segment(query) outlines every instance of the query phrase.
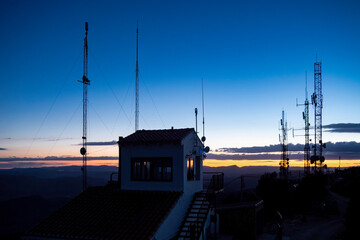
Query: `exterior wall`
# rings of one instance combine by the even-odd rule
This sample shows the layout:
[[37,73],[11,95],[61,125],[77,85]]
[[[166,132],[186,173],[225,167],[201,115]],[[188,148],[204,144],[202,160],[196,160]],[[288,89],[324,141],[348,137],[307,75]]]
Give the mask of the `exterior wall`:
[[[183,157],[183,147],[180,145],[173,145],[167,144],[165,145],[148,145],[126,146],[122,146],[121,169],[121,188],[125,190],[146,190],[169,191],[184,191],[183,180]],[[131,158],[145,158],[147,157],[172,157],[173,161],[173,182],[149,181],[131,181]]]
[[[194,134],[190,134],[186,137],[183,139],[182,143],[184,147],[183,166],[184,170],[183,172],[184,192],[191,193],[193,193],[198,192],[203,190],[203,159],[202,153],[203,145],[200,140],[195,133]],[[187,177],[187,156],[192,155],[195,163],[196,155],[200,155],[200,172],[199,170],[200,175],[200,179],[198,180],[188,180]],[[197,147],[194,146],[197,145]],[[196,152],[193,151],[196,150]]]
[[[180,145],[165,144],[153,145],[139,145],[123,146],[121,154],[121,188],[125,190],[147,190],[170,191],[181,191],[185,194],[193,195],[193,193],[201,191],[203,188],[203,178],[202,173],[203,169],[202,162],[202,152],[203,146],[200,140],[194,132],[185,137]],[[172,157],[173,161],[173,178],[172,182],[150,181],[131,181],[131,158],[148,158],[165,157]],[[200,155],[201,156],[199,169],[200,179],[191,181],[187,180],[187,156],[192,156],[195,163],[196,155]],[[196,143],[198,147],[195,147]]]
[[186,194],[184,193],[180,198],[179,200],[167,217],[164,221],[160,226],[155,234],[152,239],[155,240],[166,240],[171,239],[176,236],[189,207],[190,207],[191,202],[194,194]]

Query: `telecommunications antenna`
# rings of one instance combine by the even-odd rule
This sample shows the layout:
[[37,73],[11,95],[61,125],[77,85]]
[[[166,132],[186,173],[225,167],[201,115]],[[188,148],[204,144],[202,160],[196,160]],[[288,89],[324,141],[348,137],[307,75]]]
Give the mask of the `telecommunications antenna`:
[[81,169],[83,174],[83,191],[85,191],[87,187],[87,149],[86,151],[87,145],[87,86],[90,85],[90,81],[88,78],[88,45],[87,41],[88,29],[88,22],[85,22],[85,29],[84,48],[83,69],[83,75],[82,80],[77,80],[83,84],[83,134],[82,138],[83,142],[82,147],[80,150],[80,152],[83,157],[83,165]]

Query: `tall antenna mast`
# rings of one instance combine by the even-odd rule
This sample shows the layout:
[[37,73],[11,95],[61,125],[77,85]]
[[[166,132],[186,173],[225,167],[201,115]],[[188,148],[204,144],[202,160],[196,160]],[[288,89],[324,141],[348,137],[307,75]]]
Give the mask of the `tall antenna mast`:
[[279,135],[279,140],[281,144],[282,151],[282,155],[280,163],[279,162],[280,168],[280,176],[286,178],[288,174],[289,163],[288,152],[288,146],[287,131],[288,131],[287,127],[287,123],[285,119],[285,114],[283,109],[282,114],[282,118],[280,121],[281,126],[280,131],[281,131],[281,135]]
[[[205,128],[204,107],[204,93],[203,82],[203,78],[202,81],[202,108],[203,120],[202,124],[203,122],[203,135],[201,139],[201,141],[202,141],[204,145],[206,140],[205,133]],[[203,155],[203,159],[206,158],[206,152],[207,154],[210,150],[211,149],[207,146],[202,150],[204,151]],[[196,114],[197,116],[197,112],[196,110]]]
[[136,132],[139,128],[139,78],[138,57],[138,26],[137,24],[136,37],[136,73],[135,90],[135,98],[136,103],[135,110],[135,130]]
[[202,124],[203,122],[203,136],[201,140],[202,140],[204,143],[206,139],[205,134],[205,127],[204,112],[204,93],[203,82],[203,78],[202,80],[202,108],[203,120]]
[[322,63],[316,61],[314,64],[314,92],[312,95],[312,104],[314,105],[315,113],[315,124],[314,128],[315,132],[314,143],[314,153],[311,157],[311,164],[315,164],[315,171],[317,167],[321,172],[323,164],[325,160],[322,154],[323,150],[326,146],[322,140],[322,110],[323,106],[322,83]]
[[82,83],[83,83],[83,137],[82,135],[83,145],[81,149],[80,150],[81,155],[82,153],[83,159],[83,165],[82,169],[83,177],[83,191],[85,191],[87,187],[87,149],[86,151],[87,145],[87,86],[91,84],[88,78],[88,45],[87,41],[88,29],[88,22],[85,22],[85,29],[84,48],[83,69],[83,75],[82,80],[77,80]]
[[309,119],[309,105],[307,87],[307,72],[305,72],[305,100],[304,104],[297,104],[297,106],[304,106],[303,118],[305,125],[305,136],[304,155],[304,172],[305,174],[309,174],[310,172],[310,147],[309,130],[310,126]]
[[196,130],[196,134],[198,134],[198,127],[197,120],[198,110],[199,109],[195,108],[195,122]]

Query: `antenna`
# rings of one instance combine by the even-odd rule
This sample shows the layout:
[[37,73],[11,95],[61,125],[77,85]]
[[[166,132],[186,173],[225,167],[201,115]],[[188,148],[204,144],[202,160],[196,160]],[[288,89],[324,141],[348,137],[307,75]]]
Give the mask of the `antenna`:
[[135,130],[136,132],[139,128],[139,81],[138,74],[139,76],[138,59],[138,24],[137,22],[136,39],[136,73],[135,90],[135,110]]
[[196,129],[196,134],[198,134],[198,129],[197,120],[198,110],[199,109],[195,108],[195,115]]
[[[203,121],[203,135],[201,139],[201,140],[203,143],[204,144],[206,140],[205,133],[205,128],[204,107],[204,94],[203,81],[203,77],[202,80],[202,105]],[[202,150],[204,150],[203,159],[206,158],[206,152],[207,154],[210,150],[210,148],[211,147],[207,146]]]
[[310,126],[309,119],[309,103],[307,89],[307,72],[305,72],[305,99],[304,104],[298,104],[297,102],[297,106],[304,106],[304,110],[302,114],[303,119],[305,124],[305,135],[304,154],[304,172],[305,174],[309,174],[310,172],[310,147],[309,130]]
[[307,82],[307,71],[305,71],[305,99],[308,99]]
[[281,160],[279,164],[280,166],[280,176],[287,178],[289,165],[288,150],[288,144],[287,133],[288,129],[287,127],[287,123],[285,119],[285,114],[283,109],[282,113],[282,117],[280,121],[281,125],[280,132],[281,130],[281,136],[279,133],[279,140],[281,144],[282,152]]
[[203,82],[203,78],[202,81],[202,107],[203,119],[203,123],[202,121],[203,125],[203,136],[201,140],[202,140],[204,143],[206,139],[205,134],[205,127],[204,112],[204,93]]
[[323,148],[326,147],[322,140],[322,110],[323,106],[322,83],[322,63],[316,61],[314,64],[314,92],[312,95],[312,103],[314,106],[314,116],[315,120],[314,133],[315,131],[314,137],[315,141],[314,142],[314,150],[313,154],[310,159],[311,159],[311,164],[315,164],[315,171],[317,166],[321,172],[324,165],[325,158],[322,156]]
[[83,76],[81,81],[77,80],[83,84],[83,137],[82,135],[83,144],[82,149],[81,147],[80,152],[83,157],[83,167],[81,168],[83,173],[83,191],[85,191],[87,187],[87,149],[86,151],[87,145],[87,85],[90,85],[90,81],[88,78],[88,45],[87,41],[88,29],[88,22],[85,22],[85,28],[84,49],[83,70]]

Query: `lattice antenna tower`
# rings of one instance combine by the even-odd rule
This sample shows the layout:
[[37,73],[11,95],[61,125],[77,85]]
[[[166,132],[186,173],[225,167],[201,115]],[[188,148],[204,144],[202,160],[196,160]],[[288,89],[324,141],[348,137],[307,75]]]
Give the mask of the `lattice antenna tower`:
[[139,75],[138,58],[138,26],[137,24],[136,37],[136,72],[135,89],[135,130],[136,132],[139,128]]
[[316,61],[314,64],[314,92],[312,95],[312,103],[314,106],[315,123],[314,128],[314,143],[313,147],[314,149],[313,154],[310,159],[311,159],[311,164],[314,164],[316,172],[317,168],[320,172],[324,164],[325,159],[323,155],[323,150],[326,146],[322,140],[322,110],[323,106],[322,83],[322,63]]
[[310,140],[309,135],[310,137],[309,131],[310,127],[309,116],[309,104],[307,86],[307,73],[305,73],[305,100],[303,104],[297,104],[297,106],[304,106],[303,117],[303,118],[305,125],[305,135],[304,154],[304,172],[305,174],[309,174],[310,172]]
[[87,101],[88,103],[87,96],[87,86],[90,85],[90,81],[88,78],[88,44],[87,40],[88,32],[88,22],[85,22],[85,31],[84,46],[83,67],[83,75],[82,80],[77,80],[83,84],[83,137],[82,135],[83,144],[82,149],[81,147],[80,152],[83,157],[83,165],[81,169],[82,169],[83,177],[83,191],[85,191],[87,187]]
[[282,113],[282,117],[280,120],[280,130],[279,139],[281,146],[282,153],[281,157],[281,161],[279,162],[280,168],[280,176],[286,178],[288,174],[289,163],[288,150],[288,142],[287,131],[288,133],[287,123],[285,119],[285,114],[283,109]]

